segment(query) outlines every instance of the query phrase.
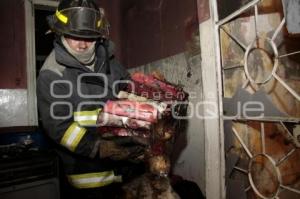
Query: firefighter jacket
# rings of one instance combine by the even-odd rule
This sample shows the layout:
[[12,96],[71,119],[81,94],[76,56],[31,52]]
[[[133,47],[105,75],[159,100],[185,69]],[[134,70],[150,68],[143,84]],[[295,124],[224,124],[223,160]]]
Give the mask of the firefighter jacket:
[[54,48],[46,60],[39,73],[37,81],[37,94],[39,114],[41,119],[42,125],[46,133],[55,143],[58,153],[62,160],[65,172],[68,176],[70,182],[77,188],[90,188],[103,186],[111,183],[117,179],[111,165],[110,160],[101,160],[98,158],[99,138],[95,126],[98,114],[106,101],[114,98],[120,88],[121,83],[116,80],[125,80],[129,78],[128,72],[120,65],[111,52],[111,46],[110,42],[107,49],[101,41],[97,42],[96,49],[94,71],[84,66],[66,50],[59,39],[55,39]]

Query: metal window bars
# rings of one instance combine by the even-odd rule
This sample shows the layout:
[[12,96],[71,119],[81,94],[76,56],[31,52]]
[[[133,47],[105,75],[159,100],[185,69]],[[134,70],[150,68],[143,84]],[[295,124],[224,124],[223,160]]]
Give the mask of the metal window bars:
[[[241,8],[220,21],[216,22],[217,30],[221,30],[225,32],[235,43],[239,45],[244,52],[244,60],[237,64],[232,66],[222,66],[223,70],[233,69],[234,68],[243,67],[244,69],[247,80],[243,87],[246,87],[250,83],[254,85],[260,85],[265,84],[273,78],[277,80],[285,89],[299,101],[300,101],[300,95],[281,78],[277,73],[279,63],[282,58],[298,54],[300,53],[300,51],[297,51],[285,54],[280,55],[278,52],[278,48],[275,43],[275,40],[279,33],[283,28],[286,22],[285,18],[284,16],[281,22],[276,29],[271,38],[262,38],[259,33],[257,26],[258,22],[258,3],[262,0],[254,0],[245,5]],[[258,81],[253,79],[250,74],[249,70],[248,59],[250,54],[254,49],[258,48],[257,43],[259,39],[265,40],[272,48],[273,52],[273,68],[271,73],[262,81]],[[224,25],[248,10],[254,7],[254,17],[255,39],[248,45],[243,43],[234,35],[225,29],[223,26]]]
[[[276,39],[286,23],[285,16],[275,30],[271,37],[262,37],[258,29],[258,5],[262,0],[253,0],[246,4],[223,19],[219,21],[218,16],[217,8],[214,6],[215,18],[215,25],[216,37],[219,41],[217,43],[217,49],[218,53],[217,58],[222,59],[217,62],[219,67],[221,67],[223,71],[241,68],[244,70],[246,81],[243,85],[244,89],[249,83],[255,86],[259,86],[267,83],[271,80],[274,79],[286,89],[296,100],[300,101],[300,95],[277,74],[281,59],[290,56],[295,55],[300,53],[300,51],[291,52],[284,54],[279,54],[278,47],[275,42]],[[263,121],[269,121],[262,119],[260,125],[261,141],[262,151],[257,154],[253,154],[242,139],[237,130],[233,126],[232,131],[246,153],[250,160],[248,166],[248,171],[235,165],[234,169],[248,176],[248,179],[250,186],[244,190],[247,192],[252,189],[259,198],[268,199],[279,199],[279,195],[284,189],[300,195],[300,190],[287,186],[282,183],[282,175],[279,166],[298,150],[299,142],[288,129],[280,119],[279,123],[285,131],[284,136],[294,144],[294,148],[284,155],[281,159],[277,161],[266,153],[265,138],[265,127]],[[252,176],[250,170],[254,162],[257,157],[262,157],[268,160],[274,168],[276,177],[279,184],[272,196],[266,196],[260,192],[255,184]],[[249,69],[248,61],[251,51],[260,47],[258,41],[262,40],[270,46],[273,52],[272,55],[273,66],[271,72],[264,79],[259,81],[252,78]],[[242,14],[250,10],[250,9],[254,9],[254,28],[255,36],[252,42],[248,45],[244,43],[237,37],[229,31],[226,30],[225,25]],[[223,64],[223,58],[221,54],[221,49],[220,29],[234,42],[241,48],[244,53],[244,58],[238,63],[231,65],[227,65]]]
[[[248,179],[250,184],[250,186],[245,189],[245,193],[252,189],[258,197],[262,198],[263,199],[279,199],[279,194],[280,194],[282,190],[287,190],[293,192],[297,194],[300,194],[300,190],[287,186],[282,183],[282,176],[281,172],[279,168],[280,164],[281,164],[289,158],[292,154],[296,152],[297,148],[295,147],[292,149],[285,155],[279,160],[277,161],[269,155],[266,153],[265,144],[265,133],[264,131],[265,127],[263,122],[261,122],[260,132],[261,134],[262,153],[252,154],[250,149],[247,146],[240,136],[236,128],[232,127],[232,131],[235,136],[242,147],[245,151],[250,160],[248,166],[248,170],[246,170],[237,166],[234,167],[234,169],[246,175],[248,175]],[[253,177],[251,173],[251,169],[254,161],[258,156],[264,157],[271,163],[274,168],[277,180],[279,184],[279,185],[276,190],[273,194],[272,196],[266,196],[258,190],[258,189],[254,182]],[[284,124],[282,122],[280,123],[284,128],[289,133],[290,133]]]

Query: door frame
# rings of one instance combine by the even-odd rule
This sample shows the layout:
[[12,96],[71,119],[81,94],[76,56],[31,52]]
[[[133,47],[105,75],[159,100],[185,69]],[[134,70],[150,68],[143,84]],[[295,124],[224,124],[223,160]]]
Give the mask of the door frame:
[[34,12],[35,6],[39,5],[53,7],[57,7],[59,2],[51,0],[24,0],[25,16],[25,27],[26,37],[26,55],[27,59],[26,60],[27,82],[27,94],[28,126],[38,126],[38,110],[37,106],[36,83],[36,60],[35,37],[35,16]]

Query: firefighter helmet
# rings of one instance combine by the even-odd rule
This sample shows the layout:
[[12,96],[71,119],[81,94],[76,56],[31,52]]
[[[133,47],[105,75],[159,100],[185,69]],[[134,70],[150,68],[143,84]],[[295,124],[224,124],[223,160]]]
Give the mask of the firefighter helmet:
[[67,35],[80,38],[91,38],[108,37],[108,32],[109,24],[104,15],[104,11],[99,8],[96,3],[92,0],[61,0],[55,13],[47,18],[50,29],[54,32],[60,35]]

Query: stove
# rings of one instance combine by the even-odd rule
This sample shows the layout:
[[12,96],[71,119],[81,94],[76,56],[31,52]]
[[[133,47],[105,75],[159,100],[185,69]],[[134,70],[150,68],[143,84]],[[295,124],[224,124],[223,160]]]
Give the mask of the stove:
[[51,198],[55,199],[59,198],[59,179],[58,158],[56,154],[50,150],[43,150],[33,145],[33,140],[29,139],[26,139],[21,142],[2,145],[0,145],[0,198],[6,199],[23,198],[36,198],[34,199],[43,198]]

